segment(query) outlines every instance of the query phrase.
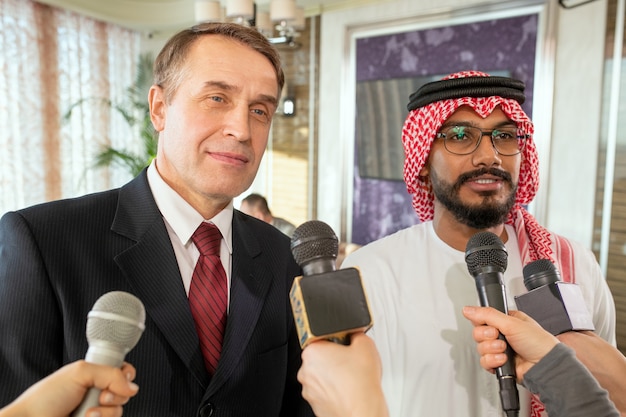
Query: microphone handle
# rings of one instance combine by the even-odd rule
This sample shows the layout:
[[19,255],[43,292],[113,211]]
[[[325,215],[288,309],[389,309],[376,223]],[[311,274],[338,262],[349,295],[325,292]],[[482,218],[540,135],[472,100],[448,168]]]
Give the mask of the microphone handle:
[[77,409],[72,413],[71,417],[84,417],[88,409],[99,406],[99,397],[102,390],[92,387],[88,391],[83,400]]
[[[119,349],[111,348],[105,343],[101,343],[90,346],[85,357],[85,361],[96,364],[105,365],[118,368],[122,366],[124,358],[124,355],[120,353]],[[87,410],[100,405],[99,398],[101,390],[92,386],[88,391],[83,400],[76,410],[71,415],[71,417],[85,417]]]
[[[481,306],[494,308],[508,315],[505,288],[502,282],[502,275],[500,272],[491,271],[478,273],[475,277],[477,290]],[[507,342],[507,347],[505,352],[508,358],[506,363],[500,367],[496,368],[495,372],[499,382],[500,390],[500,394],[503,410],[510,416],[509,412],[519,410],[519,395],[516,384],[516,375],[514,363],[514,352]],[[505,338],[501,333],[498,338],[506,343]]]

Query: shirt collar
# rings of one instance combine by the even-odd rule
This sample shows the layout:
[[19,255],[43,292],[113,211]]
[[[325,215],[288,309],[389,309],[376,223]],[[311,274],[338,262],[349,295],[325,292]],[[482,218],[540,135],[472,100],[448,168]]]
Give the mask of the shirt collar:
[[[183,245],[187,246],[191,241],[191,237],[200,224],[205,220],[196,210],[173,189],[165,182],[158,172],[154,159],[147,170],[148,182],[157,205],[163,217],[180,240]],[[213,218],[207,220],[215,224],[219,229],[228,248],[229,253],[232,255],[232,236],[233,200],[229,204]]]

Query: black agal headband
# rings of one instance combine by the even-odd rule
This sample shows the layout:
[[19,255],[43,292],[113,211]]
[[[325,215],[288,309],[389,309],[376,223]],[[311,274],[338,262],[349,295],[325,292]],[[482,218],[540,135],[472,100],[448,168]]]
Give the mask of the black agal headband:
[[524,82],[513,78],[496,76],[473,76],[469,77],[457,78],[436,81],[425,84],[410,96],[407,107],[408,111],[411,111],[437,101],[467,97],[485,97],[498,96],[504,98],[516,100],[519,104],[523,104],[525,100],[524,90],[525,86]]

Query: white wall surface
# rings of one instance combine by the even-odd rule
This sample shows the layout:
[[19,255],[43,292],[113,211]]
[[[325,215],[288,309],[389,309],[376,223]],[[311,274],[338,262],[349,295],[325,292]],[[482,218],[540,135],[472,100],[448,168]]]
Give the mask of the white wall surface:
[[578,241],[590,248],[592,243],[597,165],[600,129],[600,118],[607,1],[600,0],[572,9],[560,9],[558,21],[554,107],[552,127],[552,145],[547,188],[547,212],[544,222],[551,230]]

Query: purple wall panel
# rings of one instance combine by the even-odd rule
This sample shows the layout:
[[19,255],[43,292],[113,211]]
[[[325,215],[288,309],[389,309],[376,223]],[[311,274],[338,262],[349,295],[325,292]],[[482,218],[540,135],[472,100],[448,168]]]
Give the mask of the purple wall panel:
[[[523,80],[526,84],[526,101],[523,107],[528,114],[532,115],[532,98],[537,36],[537,13],[510,18],[484,21],[417,31],[359,39],[356,43],[356,81],[362,81],[411,77],[451,73],[464,70],[477,70],[486,71],[505,70],[510,72],[512,77]],[[355,166],[352,235],[352,241],[362,245],[419,222],[411,204],[411,197],[407,192],[404,182],[366,178],[360,178],[355,151]],[[406,102],[411,92],[407,92]]]

